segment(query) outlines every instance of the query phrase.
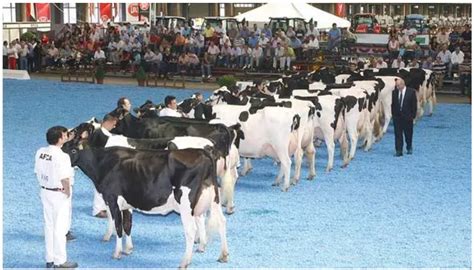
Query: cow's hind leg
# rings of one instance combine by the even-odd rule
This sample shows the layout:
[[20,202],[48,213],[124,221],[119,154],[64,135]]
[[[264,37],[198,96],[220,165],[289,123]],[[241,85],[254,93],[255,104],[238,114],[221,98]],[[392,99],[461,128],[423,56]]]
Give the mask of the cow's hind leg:
[[133,246],[131,234],[132,224],[132,210],[131,209],[122,211],[123,217],[123,224],[125,235],[125,240],[126,242],[125,247],[124,254],[129,255],[131,254],[133,250]]
[[199,241],[199,245],[197,251],[197,252],[201,253],[205,251],[205,249],[207,242],[205,224],[205,215],[203,214],[196,217],[195,218],[196,223],[197,227],[197,232]]
[[107,209],[107,217],[108,227],[106,232],[103,237],[103,240],[101,240],[106,242],[109,241],[113,233],[114,229],[114,222],[112,218],[111,211],[110,213],[110,209],[107,205],[106,211]]
[[123,231],[122,214],[118,206],[117,202],[116,202],[112,200],[107,200],[108,202],[112,201],[109,205],[112,216],[112,218],[115,224],[116,236],[116,245],[115,250],[113,254],[113,258],[118,259],[120,259],[122,254],[122,235]]
[[186,268],[191,262],[193,249],[194,239],[196,234],[197,228],[195,219],[190,212],[192,211],[191,206],[189,199],[189,191],[187,192],[183,192],[181,199],[181,202],[179,206],[181,218],[183,224],[186,242],[186,246],[185,253],[182,260],[180,264],[180,268]]
[[241,175],[244,176],[248,174],[253,168],[251,162],[252,161],[248,158],[244,158],[244,164],[243,168],[241,172]]
[[313,143],[311,142],[305,149],[305,154],[308,161],[309,171],[309,173],[307,179],[310,180],[314,179],[315,175],[316,177],[315,164],[315,153],[316,151]]
[[208,225],[207,231],[211,234],[216,231],[219,233],[221,242],[221,251],[220,255],[218,259],[219,262],[224,263],[228,261],[228,255],[229,257],[228,249],[226,233],[226,219],[223,213],[219,203],[214,200],[216,195],[213,191],[210,197],[211,201],[210,212],[207,227]]

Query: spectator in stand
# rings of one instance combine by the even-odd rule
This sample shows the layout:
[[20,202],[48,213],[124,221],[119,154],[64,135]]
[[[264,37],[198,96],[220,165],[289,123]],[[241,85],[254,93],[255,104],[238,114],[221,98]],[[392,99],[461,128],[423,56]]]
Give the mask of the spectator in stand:
[[176,32],[176,37],[174,42],[175,52],[178,54],[180,54],[184,52],[184,47],[186,43],[186,39],[179,31],[177,34]]
[[185,26],[181,29],[181,35],[185,37],[186,38],[188,38],[190,36],[192,29],[190,28],[188,23],[187,22],[183,25]]
[[219,55],[220,51],[219,47],[218,47],[213,43],[215,42],[211,42],[209,47],[208,48],[207,52],[209,57],[210,63],[214,66],[216,64],[217,56]]
[[265,23],[263,28],[261,32],[261,34],[263,34],[267,39],[271,39],[272,37],[272,30],[269,28],[267,23]]
[[418,61],[418,59],[416,58],[412,58],[408,65],[409,68],[418,68],[420,67]]
[[8,69],[17,69],[16,67],[16,63],[17,53],[16,49],[13,43],[13,42],[9,44],[9,48],[7,52],[8,60]]
[[280,57],[280,69],[283,70],[291,70],[291,62],[295,60],[296,57],[295,56],[294,50],[286,44],[285,44],[283,48],[283,55],[284,56]]
[[293,48],[294,52],[296,56],[296,60],[297,58],[298,60],[302,58],[302,44],[300,38],[299,40],[296,36],[292,36],[291,39],[290,47]]
[[263,64],[262,65],[264,70],[270,70],[272,69],[273,59],[273,55],[272,48],[270,43],[267,43],[266,47],[264,50]]
[[240,47],[244,45],[245,43],[245,41],[243,37],[239,35],[237,35],[236,39],[234,41],[233,46],[236,47]]
[[9,50],[8,42],[6,41],[4,41],[3,46],[3,69],[7,69],[8,67],[8,48]]
[[195,45],[196,43],[195,51],[196,55],[201,56],[202,52],[204,51],[205,43],[205,39],[201,32],[197,32],[197,33],[195,37]]
[[388,49],[390,57],[390,61],[392,61],[398,57],[400,53],[400,44],[396,37],[397,36],[392,36],[388,44]]
[[286,36],[291,39],[292,37],[296,37],[296,33],[293,28],[294,27],[289,26],[286,32]]
[[443,86],[443,82],[446,71],[446,66],[441,57],[439,56],[438,56],[433,64],[433,71],[435,75],[435,85],[438,89],[442,87]]
[[442,27],[440,33],[439,31],[436,37],[436,38],[438,45],[438,49],[446,46],[446,49],[449,45],[449,34],[445,31],[447,31],[445,27]]
[[446,68],[448,68],[450,64],[451,58],[451,53],[448,49],[447,51],[447,47],[446,44],[438,54],[437,57],[440,57],[442,62],[445,64]]
[[422,66],[423,69],[427,69],[432,70],[433,66],[433,62],[432,57],[427,57],[423,63]]
[[104,65],[106,61],[105,52],[99,47],[97,47],[94,54],[94,58],[93,59],[95,64],[102,65]]
[[63,67],[72,67],[74,66],[74,62],[73,53],[69,46],[69,45],[66,44],[65,46],[60,49],[60,62]]
[[296,34],[295,33],[296,38],[297,38],[302,41],[304,39],[305,35],[305,31],[304,27],[302,23],[299,23],[295,32]]
[[218,66],[228,67],[230,62],[230,59],[232,52],[231,48],[227,45],[229,44],[224,44],[221,50],[220,51],[218,58]]
[[[28,72],[34,72],[35,68],[35,53],[34,51],[36,44],[34,40],[33,43],[28,43]],[[6,66],[5,67],[6,69]]]
[[214,31],[215,36],[216,34],[219,35],[226,33],[226,29],[223,26],[222,20],[221,22],[220,20],[218,24],[214,29],[215,33]]
[[472,78],[471,69],[471,63],[466,63],[466,61],[461,64],[459,64],[459,70],[461,89],[461,95],[465,95],[466,93],[469,97],[471,95],[472,81],[471,76]]
[[202,76],[203,80],[206,76],[209,79],[211,76],[211,66],[212,66],[210,58],[208,53],[206,51],[202,59],[201,68]]
[[192,76],[194,76],[196,72],[200,62],[198,56],[191,51],[187,51],[186,53],[186,57],[187,73],[191,75]]
[[414,35],[409,35],[409,39],[405,41],[404,48],[405,48],[404,57],[406,61],[411,61],[411,59],[415,58],[415,51],[417,47],[416,41],[414,39]]
[[133,55],[132,70],[134,71],[138,70],[139,66],[141,65],[142,59],[141,53],[137,51],[135,51],[131,54]]
[[115,40],[111,40],[108,45],[108,56],[110,61],[114,64],[118,64],[120,60],[119,57],[118,46],[118,42]]
[[273,60],[273,69],[276,69],[281,70],[281,65],[277,65],[279,66],[276,65],[280,63],[280,57],[281,59],[284,55],[284,48],[282,47],[280,41],[279,43],[278,41],[277,46],[275,49]]
[[260,69],[262,61],[263,61],[263,50],[258,43],[254,49],[253,47],[252,53],[252,57],[251,64],[252,62],[252,67],[258,70]]
[[230,59],[230,63],[232,68],[241,68],[240,61],[242,53],[242,48],[240,48],[244,45],[238,46],[236,45],[232,47],[232,51]]
[[312,23],[309,24],[309,29],[307,31],[305,35],[305,37],[308,37],[312,35],[318,40],[319,43],[319,38],[320,34],[318,30],[316,29],[314,24]]
[[461,29],[459,27],[455,26],[449,35],[449,40],[450,44],[457,43],[458,39],[461,37],[461,33],[460,31]]
[[464,54],[460,49],[459,47],[456,47],[455,51],[451,53],[449,66],[448,69],[448,75],[451,79],[453,76],[453,72],[452,74],[453,68],[458,69],[459,65],[463,63],[464,61]]
[[[399,43],[399,48],[403,48],[403,52],[404,52],[404,47],[405,43],[407,40],[402,32],[398,32],[398,37],[397,39]],[[402,54],[403,57],[403,53]]]
[[328,51],[332,51],[335,47],[336,49],[340,44],[342,36],[340,29],[337,28],[337,24],[333,22],[332,27],[328,34]]
[[230,38],[225,34],[227,33],[222,33],[220,36],[219,42],[219,46],[221,47],[225,45],[225,44],[229,47],[231,47],[231,43]]
[[19,54],[20,70],[27,70],[28,68],[28,48],[25,42],[23,40],[21,43],[21,47],[18,54]]
[[317,38],[313,35],[310,35],[307,40],[307,42],[303,47],[303,53],[305,58],[312,58],[316,55],[316,51],[319,50],[319,42]]
[[159,70],[160,64],[162,60],[162,55],[159,51],[158,54],[156,54],[150,49],[147,47],[145,50],[144,61],[145,59],[145,69],[147,72],[152,71],[152,72],[156,72]]
[[129,67],[132,56],[130,52],[126,50],[122,50],[120,56],[120,68],[123,73],[125,73],[125,72],[128,68]]
[[368,63],[366,64],[364,68],[367,69],[372,69],[377,68],[377,61],[374,57],[370,57]]
[[377,69],[386,68],[389,66],[387,64],[382,57],[379,57],[377,61],[376,66]]
[[233,23],[227,34],[231,42],[234,42],[235,39],[239,33],[236,25],[234,24]]
[[245,25],[243,25],[241,30],[240,31],[240,36],[245,40],[247,40],[250,35],[250,32],[247,26]]
[[260,36],[261,31],[257,26],[257,24],[253,24],[253,27],[251,31],[252,32],[256,35],[254,36],[258,36],[256,37]]
[[262,32],[259,37],[257,45],[258,44],[263,50],[264,55],[267,47],[266,45],[269,43],[269,39],[262,33],[264,32]]
[[258,37],[256,36],[254,32],[251,32],[250,36],[248,40],[248,43],[249,47],[253,49],[257,45],[258,41]]
[[186,73],[187,69],[187,62],[186,55],[184,52],[179,55],[177,65],[178,72],[182,73]]
[[461,36],[464,40],[465,41],[471,42],[472,37],[470,36],[472,35],[471,32],[471,26],[467,24],[463,27],[465,27],[464,31],[462,32]]
[[248,45],[244,44],[242,47],[241,61],[240,66],[242,66],[242,69],[246,69],[251,67],[251,62],[252,50]]
[[212,28],[210,24],[207,24],[206,27],[203,32],[205,39],[206,42],[211,40],[214,36],[214,32],[215,32],[214,28]]

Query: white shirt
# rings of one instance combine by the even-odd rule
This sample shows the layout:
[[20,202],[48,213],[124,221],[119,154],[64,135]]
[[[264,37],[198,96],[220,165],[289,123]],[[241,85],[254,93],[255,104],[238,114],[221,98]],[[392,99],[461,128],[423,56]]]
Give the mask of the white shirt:
[[458,55],[456,52],[451,53],[451,63],[454,64],[459,64],[463,63],[464,59],[464,53],[461,51],[460,50]]
[[307,46],[308,46],[309,49],[318,49],[319,47],[319,43],[318,39],[314,38],[316,39],[312,40],[310,39]]
[[391,66],[393,68],[404,68],[405,66],[405,64],[402,60],[399,64],[397,60],[393,61],[393,62]]
[[[401,98],[399,101],[400,103],[400,112],[402,109],[404,98],[406,91],[406,85],[401,91]],[[399,99],[400,97],[400,92],[399,94]],[[401,103],[400,101],[401,100]]]
[[377,62],[376,67],[376,68],[380,69],[381,68],[387,68],[388,67],[387,63],[383,61],[382,63]]
[[94,59],[103,59],[107,58],[105,56],[105,54],[103,50],[98,50],[100,51],[95,51],[94,55]]
[[58,146],[50,145],[49,146],[40,148],[36,153],[35,158],[35,166],[34,170],[38,181],[41,186],[48,188],[63,188],[61,180],[69,178],[70,184],[73,185],[74,171],[71,165],[71,161],[69,155],[65,153]]
[[170,108],[165,108],[161,110],[160,111],[159,116],[165,116],[178,117],[182,117],[182,115],[178,112],[177,111]]
[[259,58],[263,56],[263,50],[260,46],[257,50],[257,48],[254,48],[252,52],[252,56],[255,58]]
[[442,62],[445,63],[445,64],[450,62],[451,56],[451,52],[448,50],[445,51],[447,52],[440,51],[438,55],[436,56],[439,57],[440,57]]
[[3,46],[3,56],[7,56],[8,54],[8,47],[7,46]]
[[320,34],[319,31],[315,28],[313,28],[313,30],[308,29],[308,30],[305,36],[313,35],[317,38],[315,39],[318,39]]

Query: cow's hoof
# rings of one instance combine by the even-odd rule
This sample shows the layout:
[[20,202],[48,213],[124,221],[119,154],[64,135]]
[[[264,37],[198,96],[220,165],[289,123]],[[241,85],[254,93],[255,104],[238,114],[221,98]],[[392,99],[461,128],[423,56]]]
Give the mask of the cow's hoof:
[[126,249],[123,251],[123,254],[126,255],[130,255],[133,251],[133,246],[132,248]]
[[113,259],[120,260],[122,256],[121,257],[121,252],[115,252],[112,257]]
[[232,215],[234,212],[235,211],[235,207],[227,207],[226,210],[226,214],[228,215]]
[[427,115],[430,117],[432,117],[433,114],[431,113]]
[[227,263],[228,261],[228,253],[222,253],[218,259],[217,261],[221,263]]
[[332,169],[332,167],[327,167],[329,168],[326,168],[325,172],[326,170],[326,174],[327,173],[331,171]]
[[307,180],[313,180],[315,176],[316,175],[309,175],[307,178]]
[[110,240],[111,236],[107,235],[104,235],[103,240],[102,238],[102,242],[108,242]]
[[197,253],[204,253],[205,251],[205,246],[201,247],[200,245],[196,250]]
[[277,182],[275,182],[271,185],[274,186],[279,186],[279,183]]
[[289,187],[283,187],[281,188],[282,192],[287,192],[289,189]]
[[343,168],[347,168],[348,166],[348,164],[344,164],[340,167]]

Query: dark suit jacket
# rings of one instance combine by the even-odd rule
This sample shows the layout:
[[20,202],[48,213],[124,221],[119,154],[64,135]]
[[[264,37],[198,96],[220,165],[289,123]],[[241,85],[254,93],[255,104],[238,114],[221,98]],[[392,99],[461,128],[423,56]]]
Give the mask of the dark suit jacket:
[[393,118],[403,118],[408,120],[412,120],[416,117],[417,109],[417,102],[416,91],[412,88],[407,87],[406,89],[404,98],[402,106],[402,110],[400,110],[400,102],[399,97],[400,93],[398,89],[394,89],[392,93],[392,102],[391,109]]
[[108,136],[103,133],[101,129],[97,129],[99,130],[95,130],[90,136],[88,140],[89,146],[92,147],[97,148],[101,148],[105,147],[106,144],[108,139]]

